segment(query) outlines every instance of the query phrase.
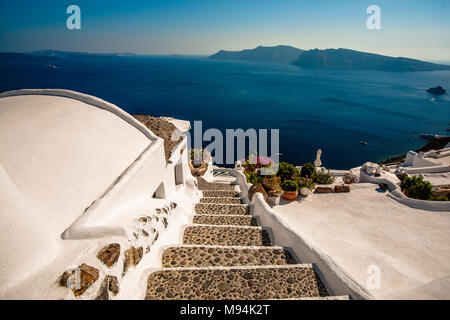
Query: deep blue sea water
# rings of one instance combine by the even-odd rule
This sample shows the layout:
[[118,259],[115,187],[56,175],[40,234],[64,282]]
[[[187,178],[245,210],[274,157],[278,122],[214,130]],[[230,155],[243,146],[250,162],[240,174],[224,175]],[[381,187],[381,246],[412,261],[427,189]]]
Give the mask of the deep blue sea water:
[[[425,142],[419,137],[419,133],[448,134],[446,129],[450,127],[450,99],[448,94],[435,99],[424,90],[439,85],[450,90],[450,72],[389,73],[385,72],[302,69],[292,65],[215,61],[200,57],[122,57],[81,60],[62,60],[50,63],[57,65],[56,69],[46,67],[48,62],[0,62],[0,91],[24,88],[65,88],[97,96],[119,106],[128,112],[173,117],[192,121],[203,120],[203,129],[252,128],[280,129],[280,144],[281,160],[299,164],[314,161],[317,148],[323,149],[322,161],[325,166],[340,169],[361,165],[364,161],[378,161],[422,146]],[[366,146],[360,145],[361,140],[369,142]]]

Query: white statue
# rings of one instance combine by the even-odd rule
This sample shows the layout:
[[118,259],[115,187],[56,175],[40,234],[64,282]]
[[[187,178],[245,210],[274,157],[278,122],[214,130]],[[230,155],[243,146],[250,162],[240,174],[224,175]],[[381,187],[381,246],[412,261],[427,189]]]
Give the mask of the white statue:
[[316,167],[320,167],[322,164],[321,160],[320,159],[322,152],[322,150],[320,149],[317,150],[316,161],[315,159],[314,164]]

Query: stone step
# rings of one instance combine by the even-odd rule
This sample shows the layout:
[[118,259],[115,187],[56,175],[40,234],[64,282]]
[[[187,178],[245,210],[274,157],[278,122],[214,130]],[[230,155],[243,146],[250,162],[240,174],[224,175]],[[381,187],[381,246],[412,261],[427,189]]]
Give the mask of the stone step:
[[220,177],[233,177],[234,179],[234,176],[229,173],[230,172],[224,171],[216,171],[218,170],[214,171],[213,169],[213,175],[215,178]]
[[206,191],[202,191],[203,195],[203,197],[238,197],[240,196],[240,192],[238,191],[232,191],[208,190],[204,190]]
[[249,248],[210,246],[187,246],[183,247],[172,247],[165,250],[162,257],[162,266],[167,268],[174,267],[199,267],[222,266],[248,266],[271,265],[279,265],[296,264],[297,262],[293,256],[287,251],[280,247],[247,247]]
[[204,245],[215,245],[238,246],[270,246],[271,242],[267,231],[260,227],[248,227],[226,226],[193,225],[195,226],[189,226],[185,229],[183,237],[183,244]]
[[193,223],[196,224],[219,225],[228,225],[249,226],[257,226],[256,219],[249,215],[202,215],[198,214],[193,216]]
[[152,300],[157,299],[177,299],[214,300],[218,299],[233,300],[240,299],[244,300],[277,299],[291,299],[311,297],[326,297],[328,293],[311,265],[289,265],[285,266],[239,267],[185,268],[172,268],[154,272],[149,275],[147,282],[146,299]]
[[200,203],[208,203],[227,204],[242,204],[242,200],[240,198],[234,197],[204,197],[200,199]]
[[201,178],[197,177],[198,187],[199,190],[235,190],[235,185],[234,185],[227,183],[223,183],[209,182]]
[[200,214],[214,214],[223,215],[227,214],[236,215],[245,215],[249,214],[248,205],[246,204],[218,204],[200,203],[196,203],[195,206],[195,213]]
[[237,179],[232,175],[227,172],[213,172],[214,182],[221,183],[236,183]]

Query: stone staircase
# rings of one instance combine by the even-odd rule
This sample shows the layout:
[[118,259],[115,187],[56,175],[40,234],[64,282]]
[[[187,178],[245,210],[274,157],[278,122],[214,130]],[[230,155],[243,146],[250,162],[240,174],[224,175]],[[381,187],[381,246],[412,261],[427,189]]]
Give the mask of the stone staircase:
[[[257,225],[256,219],[251,216],[247,205],[242,203],[237,185],[233,185],[231,177],[221,173],[216,179],[222,181],[210,183],[200,178],[197,185],[204,195],[196,205],[192,224],[185,229],[182,246],[166,248],[162,256],[162,270],[151,273],[147,282],[146,299],[212,299],[284,299],[325,298],[329,295],[311,264],[299,264],[290,252],[281,247],[273,246],[268,232],[262,227]],[[339,299],[343,297],[327,297]]]

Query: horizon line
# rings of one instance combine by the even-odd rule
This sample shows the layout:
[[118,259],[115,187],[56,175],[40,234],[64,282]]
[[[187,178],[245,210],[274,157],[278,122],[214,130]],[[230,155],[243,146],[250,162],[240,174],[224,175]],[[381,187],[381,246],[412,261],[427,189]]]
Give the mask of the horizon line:
[[237,52],[245,50],[253,50],[259,47],[271,47],[286,46],[294,48],[305,51],[313,50],[342,49],[351,50],[366,53],[368,53],[395,58],[406,58],[420,60],[426,62],[445,62],[450,63],[450,58],[441,59],[437,59],[415,58],[403,56],[396,56],[388,55],[374,52],[338,47],[340,48],[331,48],[321,49],[317,48],[305,49],[298,48],[290,45],[284,45],[276,45],[266,46],[260,45],[253,48],[246,48],[238,50],[230,50],[220,49],[211,53],[147,53],[138,53],[127,51],[102,52],[94,51],[72,50],[48,49],[43,49],[28,51],[0,51],[0,53],[11,53],[30,54],[38,52],[47,51],[54,51],[66,53],[83,53],[87,54],[110,55],[116,55],[120,54],[138,56],[174,56],[178,55],[185,56],[210,56],[218,52],[223,51]]

